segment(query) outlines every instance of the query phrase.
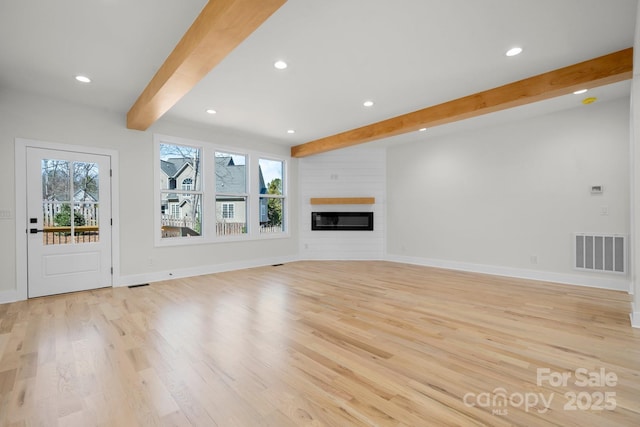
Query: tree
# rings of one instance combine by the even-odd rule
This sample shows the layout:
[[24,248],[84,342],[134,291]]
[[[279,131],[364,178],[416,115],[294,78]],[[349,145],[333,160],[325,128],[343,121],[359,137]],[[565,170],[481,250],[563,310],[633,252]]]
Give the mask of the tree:
[[[272,197],[268,199],[267,207],[268,221],[268,226],[282,226],[282,198],[274,198]],[[282,180],[279,178],[274,178],[268,185],[267,194],[282,195]]]
[[[66,203],[61,205],[61,208],[59,212],[55,214],[54,219],[54,225],[67,227],[71,226],[71,205]],[[74,216],[74,226],[81,226],[85,225],[85,220],[83,216],[78,212],[74,210],[73,218]]]
[[69,161],[45,159],[42,163],[43,200],[54,201],[70,201],[70,178]]
[[74,170],[74,191],[76,194],[76,200],[84,201],[89,200],[98,200],[98,194],[99,190],[98,183],[98,166],[96,163],[74,162],[73,166]]

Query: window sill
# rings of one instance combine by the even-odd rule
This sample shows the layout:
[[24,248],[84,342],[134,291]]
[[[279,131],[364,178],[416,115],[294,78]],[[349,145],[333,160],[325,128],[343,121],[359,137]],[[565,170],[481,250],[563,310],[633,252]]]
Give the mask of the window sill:
[[256,235],[234,236],[220,236],[208,239],[203,237],[173,238],[166,238],[156,241],[155,247],[169,247],[192,246],[211,244],[260,241],[265,240],[285,239],[291,237],[290,233],[286,232],[281,233],[263,234]]

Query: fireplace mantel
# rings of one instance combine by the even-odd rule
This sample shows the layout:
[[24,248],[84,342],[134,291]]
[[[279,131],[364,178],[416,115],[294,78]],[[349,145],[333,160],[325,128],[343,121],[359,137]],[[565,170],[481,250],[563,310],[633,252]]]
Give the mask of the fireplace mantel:
[[310,198],[310,205],[320,205],[351,204],[357,204],[370,205],[375,204],[375,197],[343,197],[341,198]]

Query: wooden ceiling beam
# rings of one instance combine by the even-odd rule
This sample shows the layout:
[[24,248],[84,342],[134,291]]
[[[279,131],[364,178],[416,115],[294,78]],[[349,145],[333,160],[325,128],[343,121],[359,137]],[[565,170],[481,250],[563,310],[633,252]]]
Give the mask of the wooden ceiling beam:
[[633,49],[629,48],[617,52],[481,92],[361,127],[291,147],[291,157],[303,157],[360,144],[376,140],[466,119],[543,100],[567,94],[579,89],[587,89],[631,79],[633,69]]
[[127,129],[145,130],[171,108],[234,49],[286,2],[286,0],[210,0],[159,69],[127,114]]

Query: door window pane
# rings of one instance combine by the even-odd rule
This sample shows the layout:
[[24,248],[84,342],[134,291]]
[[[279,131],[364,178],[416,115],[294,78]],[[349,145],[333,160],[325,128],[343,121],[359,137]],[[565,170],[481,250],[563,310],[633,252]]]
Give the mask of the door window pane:
[[48,245],[53,245],[77,243],[99,242],[99,168],[96,163],[84,162],[71,162],[64,160],[42,159],[42,168],[43,244]]
[[52,245],[67,244],[71,243],[71,203],[70,205],[71,195],[70,162],[65,160],[47,159],[43,159],[41,171],[42,175],[42,195],[43,215],[42,220],[43,230],[43,243],[46,245]]
[[70,169],[69,162],[64,160],[42,159],[42,184],[43,200],[61,202],[70,201]]
[[96,163],[80,162],[74,162],[73,166],[74,172],[73,182],[74,200],[74,216],[73,229],[74,243],[90,243],[99,241],[99,168]]
[[70,239],[71,231],[71,204],[66,202],[45,201],[43,203],[43,244],[48,245],[70,244],[72,240]]
[[87,204],[76,202],[74,208],[74,221],[75,221],[73,230],[74,236],[74,243],[91,243],[99,241],[99,220],[98,211],[99,207],[97,203],[89,203]]

